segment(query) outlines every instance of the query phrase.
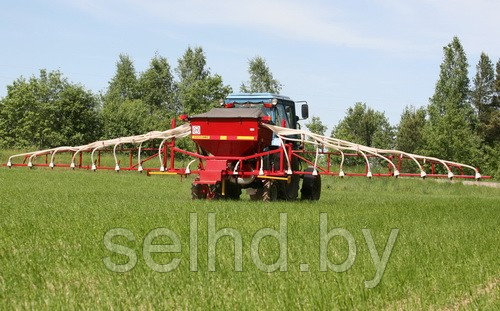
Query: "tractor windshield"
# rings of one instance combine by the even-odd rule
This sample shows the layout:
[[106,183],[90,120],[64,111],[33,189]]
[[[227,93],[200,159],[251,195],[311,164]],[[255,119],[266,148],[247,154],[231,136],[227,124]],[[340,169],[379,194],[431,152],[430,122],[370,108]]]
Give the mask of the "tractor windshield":
[[275,105],[271,107],[266,107],[263,102],[256,103],[254,102],[249,102],[237,103],[233,103],[235,108],[261,108],[264,114],[271,117],[272,123],[279,126],[289,127],[290,121],[289,116],[290,118],[290,113],[288,108],[281,104]]

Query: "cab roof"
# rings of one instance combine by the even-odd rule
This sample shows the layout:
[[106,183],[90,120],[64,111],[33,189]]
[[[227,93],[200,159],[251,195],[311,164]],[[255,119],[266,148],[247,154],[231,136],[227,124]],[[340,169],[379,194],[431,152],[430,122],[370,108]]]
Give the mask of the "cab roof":
[[227,96],[225,100],[226,103],[235,102],[242,102],[240,103],[247,102],[259,103],[262,102],[269,102],[273,99],[278,99],[290,101],[292,100],[289,97],[277,94],[267,93],[235,93]]
[[239,118],[244,118],[257,119],[265,115],[264,114],[261,108],[233,108],[229,109],[225,108],[212,108],[210,111],[189,117],[190,120],[195,119],[223,119],[228,118],[232,119]]

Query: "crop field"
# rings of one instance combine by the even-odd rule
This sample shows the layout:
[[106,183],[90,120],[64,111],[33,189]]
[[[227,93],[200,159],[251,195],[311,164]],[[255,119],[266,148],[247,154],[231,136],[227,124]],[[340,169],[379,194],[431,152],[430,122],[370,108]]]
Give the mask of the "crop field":
[[[134,172],[100,172],[19,168],[11,169],[0,167],[0,309],[21,308],[62,308],[70,304],[86,309],[103,308],[130,308],[149,309],[156,307],[183,309],[288,309],[293,308],[358,309],[500,309],[500,189],[411,179],[324,178],[322,196],[319,202],[252,202],[245,193],[240,201],[193,201],[190,197],[190,180],[177,177],[150,177]],[[352,236],[356,249],[354,261],[345,272],[320,271],[320,215],[324,212],[328,218],[328,230],[341,227]],[[287,216],[286,271],[264,272],[258,268],[250,253],[253,235],[263,228],[280,229],[280,213]],[[167,228],[177,235],[181,245],[180,252],[158,253],[152,255],[155,262],[165,264],[178,260],[178,266],[170,272],[157,272],[146,263],[143,246],[145,237],[155,228]],[[216,229],[233,228],[242,235],[242,271],[235,271],[235,249],[232,237],[221,237],[216,247],[215,270],[210,272],[208,242],[209,215],[215,215]],[[123,228],[133,234],[131,240],[119,235],[113,241],[132,250],[138,262],[127,272],[114,272],[107,268],[105,260],[120,264],[128,263],[130,257],[108,250],[103,241],[105,234],[112,228]],[[369,229],[378,253],[381,258],[392,229],[399,229],[380,282],[370,289],[364,283],[374,278],[377,270],[362,229]],[[346,239],[336,235],[328,245],[327,255],[330,262],[339,264],[345,261],[350,249]],[[264,263],[271,264],[280,258],[280,245],[275,238],[265,237],[257,252]],[[197,217],[197,268],[192,271],[190,222],[193,215]],[[173,240],[164,236],[156,239],[154,244],[172,244]]]

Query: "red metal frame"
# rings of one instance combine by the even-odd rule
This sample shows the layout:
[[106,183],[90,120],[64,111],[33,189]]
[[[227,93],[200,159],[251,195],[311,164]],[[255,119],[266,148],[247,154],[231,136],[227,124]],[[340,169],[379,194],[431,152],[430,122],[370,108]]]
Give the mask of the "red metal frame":
[[[120,166],[120,170],[124,170],[128,171],[137,170],[138,164],[136,161],[134,164],[134,155],[138,150],[138,148],[119,148],[116,152],[128,152],[129,156],[128,167],[124,167]],[[113,153],[113,148],[100,149],[102,150],[97,151],[96,167],[100,170],[115,170],[115,166],[102,166],[101,163],[102,153],[105,152]],[[91,170],[91,164],[83,164],[83,154],[86,153],[90,154],[93,150],[84,150],[79,153],[78,161],[75,164],[76,168],[83,169]],[[142,148],[142,151],[156,151],[156,153],[142,160],[141,159],[141,164],[149,161],[154,158],[158,157],[158,148]],[[44,163],[33,163],[32,166],[35,167],[49,167],[48,158],[49,153],[45,153],[37,156],[38,157],[45,156],[45,160]],[[26,167],[29,165],[25,162],[31,157],[29,155],[24,157],[22,163],[12,163],[12,167]],[[54,167],[70,167],[70,164],[58,163],[54,163]],[[153,170],[151,171],[159,170],[159,168],[144,168],[144,170]],[[57,153],[60,154],[69,153],[74,154],[73,152],[61,151]],[[4,163],[2,166],[6,166]],[[119,163],[121,165],[120,160]]]
[[[175,139],[171,139],[168,143],[165,143],[161,151],[162,155],[163,165],[167,173],[173,174],[186,175],[186,167],[176,167],[175,159],[177,155],[183,155],[199,160],[197,169],[190,170],[190,174],[198,174],[206,168],[204,162],[209,161],[226,161],[230,164],[240,163],[236,172],[230,169],[222,170],[221,177],[230,176],[244,177],[259,176],[260,166],[260,158],[279,153],[279,167],[271,170],[263,170],[264,176],[287,177],[287,162],[295,158],[313,167],[314,163],[306,157],[315,156],[317,151],[307,151],[302,145],[300,149],[294,149],[294,145],[290,143],[272,150],[259,152],[245,156],[223,156],[203,155],[197,145],[197,153],[177,148]],[[332,158],[341,156],[339,152],[322,151],[317,152],[326,160],[325,165],[316,165],[318,175],[338,176],[340,172],[332,170],[333,163]],[[122,148],[116,151],[128,153],[128,166],[122,167],[120,162],[120,170],[129,171],[137,170],[138,163],[134,161],[138,148]],[[115,166],[101,166],[102,152],[113,152],[112,148],[97,151],[96,170],[115,170]],[[436,166],[439,162],[426,160],[431,166],[431,172],[425,177],[448,178],[446,174],[436,173]],[[475,175],[465,175],[460,165],[448,164],[450,168],[458,170],[459,174],[454,175],[453,178],[474,179]],[[91,164],[84,165],[82,152],[91,153],[92,149],[80,152],[76,169],[91,169]],[[158,148],[142,148],[142,151],[155,151],[155,153],[142,160],[141,165],[159,156]],[[388,165],[387,173],[372,173],[373,177],[393,177],[392,167]],[[45,163],[33,163],[32,167],[49,167],[48,158],[49,153],[38,155],[38,157],[45,156]],[[395,164],[399,171],[404,160],[410,160],[410,157],[398,156]],[[367,167],[364,173],[344,172],[345,176],[367,176]],[[26,162],[29,156],[25,156],[22,163],[12,163],[13,168],[27,166]],[[406,177],[420,177],[420,173],[408,173],[400,172],[399,176]],[[312,174],[312,172],[299,171],[292,171],[293,174],[302,175]],[[344,157],[362,157],[356,153],[344,153]],[[147,172],[160,170],[159,166],[154,168],[143,168]],[[54,164],[55,167],[69,167],[69,164]],[[171,123],[172,128],[176,127],[176,122],[174,118]],[[374,158],[374,155],[366,154],[367,158]],[[389,159],[394,161],[394,156],[390,155]],[[481,176],[485,179],[492,178],[489,176]],[[62,151],[58,153],[69,153]],[[288,160],[285,155],[285,148]]]

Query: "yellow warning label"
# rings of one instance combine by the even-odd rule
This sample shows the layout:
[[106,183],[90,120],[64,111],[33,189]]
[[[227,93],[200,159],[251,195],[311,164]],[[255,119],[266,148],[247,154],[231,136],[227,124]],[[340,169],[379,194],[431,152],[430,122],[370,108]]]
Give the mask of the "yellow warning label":
[[256,138],[253,136],[237,136],[236,139],[239,140],[253,140]]
[[192,139],[208,140],[210,139],[210,136],[208,135],[192,135]]

